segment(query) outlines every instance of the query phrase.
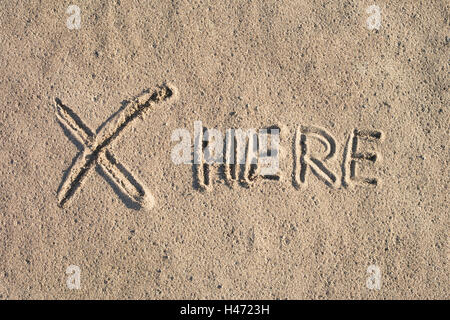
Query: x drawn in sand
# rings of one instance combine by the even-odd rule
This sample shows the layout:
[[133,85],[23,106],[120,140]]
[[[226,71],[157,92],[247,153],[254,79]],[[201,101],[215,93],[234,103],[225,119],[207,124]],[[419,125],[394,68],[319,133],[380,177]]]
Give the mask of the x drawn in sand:
[[83,180],[96,165],[100,166],[114,185],[118,189],[135,203],[141,206],[153,207],[155,201],[153,197],[115,158],[108,149],[108,147],[132,121],[155,105],[166,101],[174,95],[174,91],[166,85],[156,88],[153,92],[147,92],[130,103],[122,110],[110,118],[105,125],[100,127],[96,136],[71,109],[63,104],[60,99],[56,98],[56,110],[57,116],[62,125],[70,130],[70,131],[82,144],[84,149],[76,158],[73,165],[68,171],[58,191],[58,202],[62,208],[75,194],[80,187]]

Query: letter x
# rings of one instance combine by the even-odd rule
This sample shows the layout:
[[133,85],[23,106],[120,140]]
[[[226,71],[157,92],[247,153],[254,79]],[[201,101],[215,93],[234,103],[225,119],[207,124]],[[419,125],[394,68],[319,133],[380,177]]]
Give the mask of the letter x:
[[58,202],[62,208],[74,195],[81,185],[83,180],[95,165],[100,166],[114,184],[133,201],[140,205],[146,205],[152,207],[154,204],[154,198],[115,158],[107,148],[133,120],[155,105],[168,99],[173,95],[173,91],[167,86],[161,86],[151,93],[146,93],[129,104],[119,112],[115,114],[103,125],[98,130],[96,136],[71,109],[63,104],[59,98],[55,99],[56,103],[56,113],[59,120],[62,125],[69,129],[79,142],[83,145],[84,149],[77,157],[73,165],[68,171],[58,192]]

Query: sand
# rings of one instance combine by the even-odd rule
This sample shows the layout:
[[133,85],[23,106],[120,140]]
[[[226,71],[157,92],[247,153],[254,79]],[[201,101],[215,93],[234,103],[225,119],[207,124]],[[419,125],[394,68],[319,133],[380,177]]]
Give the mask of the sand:
[[[448,62],[449,4],[445,1],[119,1],[31,1],[1,1],[0,6],[1,44],[0,103],[0,299],[428,299],[449,299],[449,165]],[[212,166],[176,164],[171,159],[173,131],[182,127],[194,135],[194,121],[224,133],[228,128],[259,129],[273,126],[280,129],[280,173],[277,178],[228,183]],[[302,178],[299,156],[302,132],[329,135],[331,144],[309,138],[308,150],[321,154],[334,148],[334,156],[325,163],[334,177],[309,170]],[[73,4],[81,9],[81,28],[68,29],[66,8]],[[369,31],[367,8],[375,3],[381,10],[381,27]],[[357,142],[364,159],[353,159],[349,153],[354,136],[362,132],[376,135]],[[76,270],[80,270],[79,282],[68,286]],[[352,158],[358,166],[354,177],[350,176]],[[198,181],[205,173],[209,169],[210,181]]]

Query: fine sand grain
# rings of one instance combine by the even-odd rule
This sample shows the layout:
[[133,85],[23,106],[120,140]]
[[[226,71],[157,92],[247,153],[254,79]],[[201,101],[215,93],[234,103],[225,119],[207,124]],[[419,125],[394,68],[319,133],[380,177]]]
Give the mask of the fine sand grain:
[[[309,1],[305,0],[235,1],[90,1],[5,1],[0,2],[1,47],[0,100],[0,299],[356,299],[449,299],[449,109],[449,1]],[[229,128],[253,129],[270,128],[280,129],[279,173],[262,178],[253,164],[229,166],[200,164],[175,164],[172,159],[174,130],[186,129],[194,142],[195,121],[205,128],[215,128],[224,135]],[[81,25],[77,29],[76,11],[65,12],[71,4],[80,7]],[[376,13],[366,9],[375,3],[381,10],[380,25],[376,25]],[[330,158],[318,163],[312,156],[322,159],[330,152]],[[80,270],[80,283],[74,280]]]

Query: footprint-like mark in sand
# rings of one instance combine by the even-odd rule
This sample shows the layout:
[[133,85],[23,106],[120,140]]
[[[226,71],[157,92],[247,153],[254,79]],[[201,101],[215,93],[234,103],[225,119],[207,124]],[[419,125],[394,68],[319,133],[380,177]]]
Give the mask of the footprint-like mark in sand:
[[167,101],[174,96],[174,90],[165,85],[156,88],[153,92],[148,91],[128,104],[122,109],[108,119],[99,129],[96,135],[91,131],[71,109],[62,103],[60,99],[56,98],[56,113],[61,125],[69,130],[83,146],[84,150],[75,158],[74,163],[65,176],[58,192],[58,201],[60,206],[63,207],[71,200],[92,168],[98,165],[118,190],[128,197],[138,206],[153,207],[155,203],[154,197],[133,176],[122,164],[120,164],[107,148],[122,132],[131,122],[139,116],[149,111],[151,107],[161,103]]

